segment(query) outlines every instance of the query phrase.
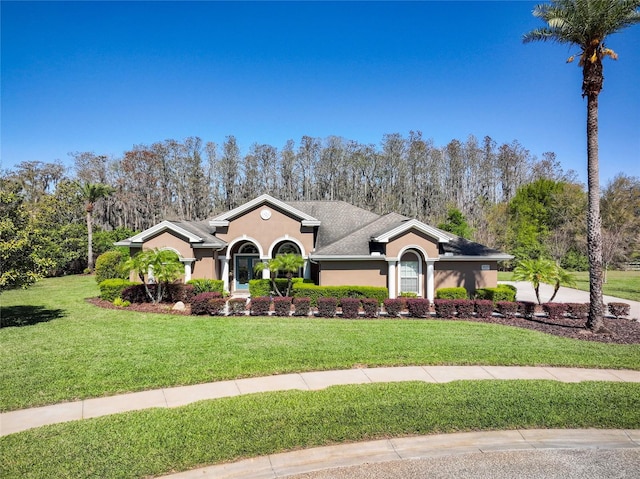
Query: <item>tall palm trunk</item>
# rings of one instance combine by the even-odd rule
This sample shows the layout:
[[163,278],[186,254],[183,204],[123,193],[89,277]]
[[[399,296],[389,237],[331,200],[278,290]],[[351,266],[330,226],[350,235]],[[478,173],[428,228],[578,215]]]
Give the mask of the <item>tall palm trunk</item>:
[[600,57],[593,62],[589,59],[593,53],[587,49],[585,56],[583,74],[583,96],[587,96],[587,116],[588,202],[587,227],[587,237],[589,268],[590,298],[590,308],[586,327],[595,332],[600,332],[605,329],[603,320],[604,310],[602,287],[603,278],[602,273],[602,240],[600,206],[598,133],[598,96],[602,88],[603,81],[602,64]]
[[93,205],[89,203],[86,207],[86,217],[88,236],[88,254],[87,258],[88,260],[88,264],[87,268],[91,271],[93,271],[94,267],[93,255],[92,242],[92,217]]

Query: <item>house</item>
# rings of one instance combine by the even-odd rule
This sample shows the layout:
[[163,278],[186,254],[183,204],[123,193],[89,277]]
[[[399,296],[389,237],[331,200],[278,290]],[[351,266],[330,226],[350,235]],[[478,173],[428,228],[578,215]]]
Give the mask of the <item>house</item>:
[[512,259],[510,255],[464,239],[396,213],[379,215],[341,201],[294,201],[284,202],[265,194],[212,219],[198,222],[180,221],[164,221],[117,244],[129,247],[132,255],[143,249],[171,249],[177,253],[185,268],[184,281],[194,278],[223,279],[226,290],[236,295],[248,290],[249,281],[257,276],[269,278],[268,268],[257,274],[254,268],[257,262],[265,262],[279,254],[295,252],[306,260],[299,275],[319,285],[351,285],[387,287],[391,298],[410,292],[433,300],[437,289],[444,287],[464,287],[471,292],[478,288],[497,286],[497,261]]

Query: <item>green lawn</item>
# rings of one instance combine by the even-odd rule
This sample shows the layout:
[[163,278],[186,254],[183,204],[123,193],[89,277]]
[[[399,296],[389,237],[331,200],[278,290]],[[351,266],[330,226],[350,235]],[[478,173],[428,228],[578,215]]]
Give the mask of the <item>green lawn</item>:
[[640,384],[590,382],[567,385],[550,381],[462,381],[445,384],[400,383],[334,387],[320,391],[293,391],[261,394],[201,402],[180,408],[148,410],[44,427],[0,438],[0,478],[75,478],[79,477],[120,478],[146,477],[249,457],[314,446],[373,439],[448,432],[524,428],[640,428]]
[[[603,294],[625,299],[636,301],[640,301],[640,271],[607,271],[607,282],[603,284]],[[589,291],[589,276],[588,272],[573,272],[576,279],[575,288],[584,291]],[[498,281],[512,281],[512,272],[498,272]]]
[[7,291],[1,296],[3,324],[24,322],[26,326],[0,328],[0,358],[4,365],[0,390],[0,410],[4,411],[79,399],[150,389],[236,378],[293,372],[351,368],[357,365],[375,366],[426,365],[541,365],[640,369],[640,345],[613,345],[566,339],[522,329],[487,324],[430,320],[360,320],[238,317],[220,318],[144,314],[123,310],[103,310],[88,304],[83,298],[97,295],[97,288],[91,276],[46,279],[27,291]]

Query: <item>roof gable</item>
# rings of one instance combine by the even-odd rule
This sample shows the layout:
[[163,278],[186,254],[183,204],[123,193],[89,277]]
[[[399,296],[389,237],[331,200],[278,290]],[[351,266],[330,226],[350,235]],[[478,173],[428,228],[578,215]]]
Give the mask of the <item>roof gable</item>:
[[267,194],[264,194],[231,210],[214,218],[209,221],[210,226],[216,227],[219,226],[228,226],[230,221],[239,216],[263,204],[267,204],[284,211],[299,219],[303,226],[318,226],[322,223],[318,219],[298,209]]
[[412,229],[417,230],[435,239],[440,243],[448,243],[451,238],[440,230],[414,219],[413,219],[402,222],[401,224],[382,232],[371,238],[372,241],[383,243],[387,243],[390,239],[402,234]]
[[184,238],[194,247],[204,247],[221,248],[225,246],[225,242],[208,233],[202,229],[202,225],[195,222],[177,221],[176,222],[165,220],[137,234],[125,240],[117,242],[116,245],[129,246],[137,244],[141,244],[153,237],[164,232],[169,231]]

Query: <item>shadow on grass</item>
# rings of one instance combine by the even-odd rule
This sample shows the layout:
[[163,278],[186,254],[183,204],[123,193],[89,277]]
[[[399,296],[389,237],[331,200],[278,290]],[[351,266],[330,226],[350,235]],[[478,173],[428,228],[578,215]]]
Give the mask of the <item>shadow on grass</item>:
[[20,305],[0,308],[0,328],[11,327],[19,327],[32,325],[43,322],[47,322],[52,320],[61,318],[65,316],[65,311],[61,309],[48,309],[42,306],[26,306]]

